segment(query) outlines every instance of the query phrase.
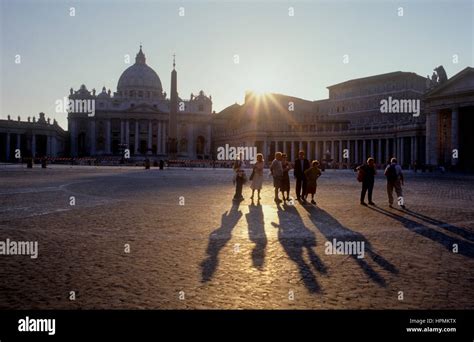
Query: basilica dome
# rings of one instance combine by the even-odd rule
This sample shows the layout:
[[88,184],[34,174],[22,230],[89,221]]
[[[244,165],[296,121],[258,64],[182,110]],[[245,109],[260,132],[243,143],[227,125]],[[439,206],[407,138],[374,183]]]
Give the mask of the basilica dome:
[[122,74],[119,79],[117,87],[117,92],[124,97],[157,97],[161,96],[163,90],[160,78],[154,70],[146,64],[146,59],[141,47],[136,57],[135,64],[127,68]]

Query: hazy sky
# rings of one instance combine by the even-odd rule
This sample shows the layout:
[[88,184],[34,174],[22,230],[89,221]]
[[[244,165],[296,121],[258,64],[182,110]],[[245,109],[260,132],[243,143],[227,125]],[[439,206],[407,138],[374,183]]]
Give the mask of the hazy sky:
[[[474,1],[453,0],[447,1],[220,1],[42,1],[0,0],[0,65],[0,117],[21,115],[25,119],[42,111],[52,118],[56,118],[63,128],[67,128],[66,115],[54,113],[55,101],[68,95],[71,85],[75,90],[83,83],[99,92],[103,85],[115,92],[119,76],[128,66],[124,61],[124,55],[129,54],[133,63],[141,41],[149,64],[159,75],[165,91],[169,94],[172,54],[176,53],[179,95],[184,98],[202,89],[213,97],[214,110],[219,111],[235,102],[242,103],[245,91],[249,89],[287,94],[313,100],[327,98],[327,86],[350,79],[400,70],[415,72],[423,76],[431,75],[434,67],[443,64],[449,77],[468,66],[473,66]],[[15,55],[21,55],[21,64],[15,64]],[[347,54],[350,62],[344,65],[343,57]],[[70,7],[75,7],[75,16],[70,16]],[[294,8],[294,16],[289,16],[289,6]],[[184,7],[184,16],[179,16],[180,7]],[[459,57],[457,64],[452,62],[455,54]],[[234,63],[235,54],[239,56],[239,64]],[[399,16],[399,7],[403,7],[403,16]]]

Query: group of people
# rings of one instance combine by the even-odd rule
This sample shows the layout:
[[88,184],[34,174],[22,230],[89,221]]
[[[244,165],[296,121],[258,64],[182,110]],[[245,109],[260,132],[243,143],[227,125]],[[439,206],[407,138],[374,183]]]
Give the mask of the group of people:
[[[294,169],[294,176],[296,180],[296,200],[305,204],[308,202],[308,195],[311,195],[311,203],[316,204],[315,198],[317,187],[317,180],[322,174],[320,169],[318,160],[309,161],[305,156],[305,151],[299,151],[298,157],[293,164],[288,160],[286,153],[276,152],[275,157],[270,166],[270,171],[273,178],[274,194],[274,201],[278,203],[290,201],[290,170]],[[393,192],[396,192],[398,205],[405,209],[405,205],[401,186],[405,184],[402,169],[395,158],[392,158],[384,170],[384,174],[387,180],[387,191],[389,206],[393,208],[394,201]],[[360,196],[360,204],[365,206],[370,205],[375,205],[372,198],[375,181],[375,176],[377,172],[374,158],[370,157],[364,164],[356,168],[357,174],[357,178],[362,184],[362,188]],[[261,199],[260,193],[263,185],[264,169],[264,162],[263,155],[259,152],[250,177],[252,193],[250,198],[253,202],[256,190],[257,192],[257,200]],[[234,164],[235,175],[234,180],[236,191],[234,196],[234,200],[240,201],[244,199],[242,193],[243,186],[247,180],[243,165],[242,159],[238,159]],[[368,203],[364,202],[367,194]],[[280,191],[282,195],[282,201],[279,196]]]
[[[393,193],[395,189],[397,197],[397,203],[401,208],[405,209],[402,187],[404,184],[404,177],[401,166],[397,162],[397,158],[392,158],[385,168],[384,172],[387,182],[387,191],[389,207],[393,209],[394,200]],[[356,168],[358,174],[357,178],[362,184],[362,188],[360,198],[360,204],[364,206],[371,205],[375,206],[372,195],[375,182],[375,176],[377,173],[374,158],[370,157],[366,163]],[[367,193],[368,197],[368,204],[364,201]]]
[[[321,171],[319,168],[319,161],[315,160],[310,163],[305,157],[304,151],[300,151],[298,159],[293,164],[289,161],[285,153],[275,152],[275,158],[272,162],[270,168],[271,176],[273,177],[274,193],[274,199],[276,203],[286,202],[290,200],[289,194],[290,192],[290,170],[294,168],[294,175],[296,179],[296,190],[297,200],[306,203],[308,195],[311,195],[311,203],[316,205],[315,197],[317,186],[317,180],[321,175]],[[259,153],[257,156],[257,160],[253,167],[252,173],[250,177],[251,182],[250,186],[252,190],[251,200],[254,200],[255,191],[257,191],[258,200],[261,200],[260,192],[262,188],[264,171],[264,164],[263,155]],[[234,181],[236,186],[236,191],[234,196],[234,200],[243,200],[242,191],[243,185],[246,181],[245,171],[242,169],[243,164],[241,160],[237,160],[234,165],[234,170],[236,173]],[[280,191],[282,195],[282,201],[279,196]]]

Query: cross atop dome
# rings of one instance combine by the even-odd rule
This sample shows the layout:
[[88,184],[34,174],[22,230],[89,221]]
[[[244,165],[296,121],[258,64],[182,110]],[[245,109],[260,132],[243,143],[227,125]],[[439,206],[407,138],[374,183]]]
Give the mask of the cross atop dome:
[[142,50],[142,44],[140,44],[140,49],[136,56],[136,64],[146,64],[146,58]]

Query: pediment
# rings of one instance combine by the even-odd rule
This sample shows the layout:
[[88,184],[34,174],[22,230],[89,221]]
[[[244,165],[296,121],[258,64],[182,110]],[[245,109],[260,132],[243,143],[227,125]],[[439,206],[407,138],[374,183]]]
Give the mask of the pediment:
[[470,91],[474,91],[474,68],[470,68],[468,67],[455,75],[443,84],[432,90],[426,94],[426,98],[444,96],[449,96]]

